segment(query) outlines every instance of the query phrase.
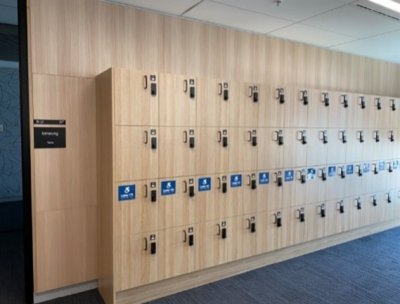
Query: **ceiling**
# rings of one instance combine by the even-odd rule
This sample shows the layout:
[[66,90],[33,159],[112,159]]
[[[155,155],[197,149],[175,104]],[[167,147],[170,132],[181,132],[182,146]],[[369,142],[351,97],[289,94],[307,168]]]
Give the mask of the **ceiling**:
[[400,14],[387,10],[366,0],[283,0],[278,7],[274,0],[124,0],[107,0],[107,1],[130,5],[163,13],[220,25],[231,28],[269,35],[280,38],[314,45],[329,49],[341,51],[393,62],[400,63]]

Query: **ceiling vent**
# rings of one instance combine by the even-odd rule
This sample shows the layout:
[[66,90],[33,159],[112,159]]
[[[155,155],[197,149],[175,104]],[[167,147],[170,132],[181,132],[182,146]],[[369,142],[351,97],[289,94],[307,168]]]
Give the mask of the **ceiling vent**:
[[391,10],[385,8],[381,6],[371,2],[367,0],[362,0],[354,3],[354,5],[361,9],[367,10],[371,12],[371,13],[378,14],[387,18],[389,18],[395,21],[400,21],[400,14]]

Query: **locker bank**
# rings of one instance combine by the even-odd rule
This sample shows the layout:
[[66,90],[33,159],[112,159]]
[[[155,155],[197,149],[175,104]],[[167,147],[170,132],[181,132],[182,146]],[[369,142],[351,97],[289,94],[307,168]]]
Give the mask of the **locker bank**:
[[176,0],[160,1],[122,0],[0,0],[0,73],[0,167],[1,171],[0,204],[0,270],[0,303],[103,303],[108,304],[155,303],[397,303],[400,278],[400,125],[400,1],[353,0]]

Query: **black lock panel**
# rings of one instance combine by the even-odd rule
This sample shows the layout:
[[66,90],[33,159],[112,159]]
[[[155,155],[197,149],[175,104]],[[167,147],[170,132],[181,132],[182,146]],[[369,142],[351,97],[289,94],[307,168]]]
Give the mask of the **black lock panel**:
[[284,143],[284,137],[281,135],[279,135],[278,138],[278,145],[283,145]]
[[393,142],[394,142],[394,136],[392,132],[390,135],[390,141]]
[[277,183],[278,187],[282,186],[282,177],[277,177]]
[[363,173],[361,167],[358,171],[358,176],[361,176],[359,177],[363,176]]
[[302,174],[300,180],[302,184],[305,184],[306,182],[306,175],[304,174]]
[[382,106],[381,108],[381,104],[380,100],[377,104],[377,109],[380,110],[381,110]]
[[361,108],[364,109],[366,108],[365,100],[363,99],[362,98],[361,104]]
[[279,93],[279,100],[280,104],[284,104],[285,102],[285,95],[283,93]]
[[188,244],[189,246],[193,246],[194,244],[194,235],[192,234],[191,233],[188,237]]
[[305,220],[305,213],[300,213],[300,222],[304,222]]
[[194,99],[195,97],[195,87],[190,87],[190,90],[189,95],[191,99]]
[[322,172],[322,180],[325,181],[326,181],[327,177],[326,172]]
[[357,202],[357,209],[359,210],[363,209],[362,208],[361,202]]
[[303,105],[308,105],[308,96],[303,96]]
[[378,168],[376,165],[374,169],[374,173],[376,176],[379,172]]
[[151,202],[156,202],[157,200],[157,191],[155,190],[151,190]]
[[390,196],[388,196],[387,201],[389,203],[393,202],[392,201]]
[[228,101],[229,99],[229,90],[225,89],[224,89],[223,93],[223,97],[224,101]]
[[195,148],[195,138],[194,137],[190,137],[189,140],[189,146],[191,149]]
[[348,106],[348,99],[346,98],[344,98],[343,104],[344,108],[347,108]]
[[192,185],[190,186],[189,187],[189,197],[194,197],[195,195],[195,190],[194,192],[195,189],[193,185]]
[[307,136],[306,135],[302,135],[302,143],[303,145],[307,144]]
[[344,205],[340,205],[339,211],[341,212],[339,213],[344,213]]
[[328,107],[330,103],[329,101],[329,97],[325,97],[324,100],[325,107]]
[[252,136],[252,146],[257,146],[257,136]]
[[322,218],[325,218],[326,214],[326,212],[324,208],[321,208],[321,210],[320,214]]
[[281,217],[280,217],[276,219],[276,223],[277,227],[281,227],[282,225],[282,221]]
[[226,239],[227,237],[227,229],[226,228],[222,228],[221,231],[221,235],[222,239]]
[[257,181],[253,179],[252,181],[251,179],[251,189],[253,189],[253,190],[257,188]]
[[228,137],[224,136],[222,139],[222,143],[223,147],[228,147]]
[[347,138],[345,134],[343,134],[342,137],[342,143],[347,143]]
[[376,198],[374,198],[372,203],[375,208],[377,206],[377,202]]
[[254,222],[252,222],[250,226],[250,229],[251,233],[255,233],[256,231],[256,223]]
[[155,253],[156,255],[156,243],[154,242],[153,241],[150,245],[150,254],[154,255]]
[[327,136],[324,132],[323,137],[323,144],[327,144],[328,142]]
[[258,92],[254,92],[253,95],[253,102],[257,103],[259,101]]
[[227,193],[227,184],[228,183],[224,182],[222,184],[222,193]]
[[155,83],[151,83],[151,94],[152,96],[156,96],[157,94],[157,84]]
[[381,141],[380,140],[379,134],[376,134],[376,135],[375,139],[377,143]]
[[151,140],[151,149],[155,150],[156,148],[157,150],[157,139],[156,137],[152,137]]
[[391,106],[392,111],[396,111],[396,106],[394,102],[393,102]]

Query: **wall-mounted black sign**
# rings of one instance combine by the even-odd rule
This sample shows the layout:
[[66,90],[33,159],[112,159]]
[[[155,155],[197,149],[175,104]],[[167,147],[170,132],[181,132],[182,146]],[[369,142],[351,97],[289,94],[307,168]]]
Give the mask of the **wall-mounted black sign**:
[[34,119],[34,124],[37,125],[66,125],[66,121],[64,120],[58,120],[40,119]]
[[66,148],[66,127],[34,127],[34,148]]

